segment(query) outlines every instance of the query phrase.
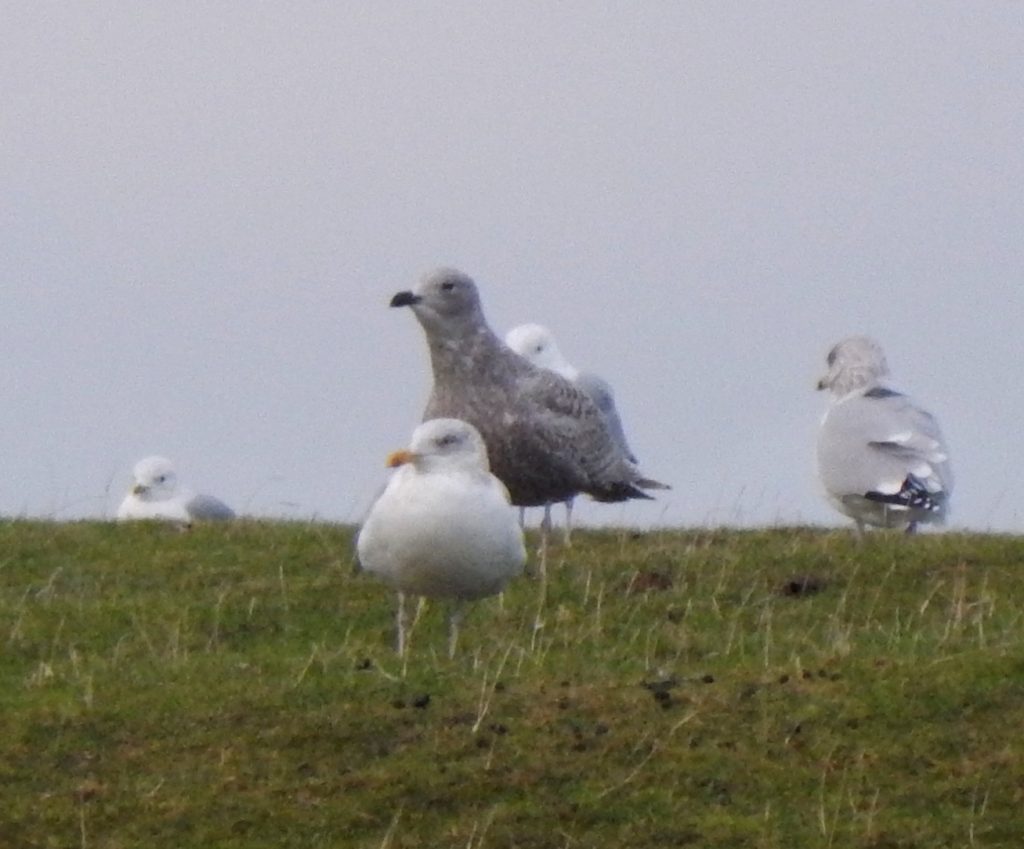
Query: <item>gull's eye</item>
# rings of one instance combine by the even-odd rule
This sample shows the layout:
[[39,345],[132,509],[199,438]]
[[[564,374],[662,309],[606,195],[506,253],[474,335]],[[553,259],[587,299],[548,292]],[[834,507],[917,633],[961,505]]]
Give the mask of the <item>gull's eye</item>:
[[156,479],[157,484],[158,483],[164,483],[166,480],[166,475],[159,475]]
[[455,285],[454,281],[449,280],[442,283],[440,287],[442,291],[446,291],[446,292],[454,290]]
[[442,448],[457,444],[460,440],[459,436],[455,434],[446,434],[443,436],[438,438],[436,441],[437,446]]

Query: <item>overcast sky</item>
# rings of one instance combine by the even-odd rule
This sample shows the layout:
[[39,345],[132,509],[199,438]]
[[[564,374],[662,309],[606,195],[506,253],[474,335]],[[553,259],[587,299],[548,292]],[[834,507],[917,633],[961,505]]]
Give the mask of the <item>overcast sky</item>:
[[950,524],[975,529],[1023,530],[1024,410],[1024,3],[1004,0],[894,2],[473,3],[1,3],[0,16],[0,514],[65,518],[113,515],[137,458],[156,452],[174,459],[182,480],[252,514],[357,521],[385,478],[384,456],[407,441],[422,412],[430,381],[424,336],[409,310],[389,310],[388,299],[437,265],[454,265],[477,279],[491,326],[500,333],[525,320],[549,325],[570,361],[611,381],[632,445],[646,473],[675,486],[655,502],[582,507],[587,523],[686,524],[844,523],[821,498],[814,471],[814,438],[827,399],[813,390],[831,343],[849,333],[870,333],[886,348],[895,383],[937,414],[949,439],[957,481]]

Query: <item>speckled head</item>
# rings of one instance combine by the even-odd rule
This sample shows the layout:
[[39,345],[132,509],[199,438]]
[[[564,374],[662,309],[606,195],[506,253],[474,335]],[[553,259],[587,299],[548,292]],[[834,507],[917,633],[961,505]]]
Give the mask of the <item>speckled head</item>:
[[868,336],[858,335],[845,338],[833,346],[826,358],[828,370],[816,386],[820,390],[829,389],[835,397],[842,396],[857,389],[876,385],[890,373],[884,353],[880,345]]
[[468,275],[451,268],[439,268],[425,275],[414,290],[398,292],[391,300],[390,307],[410,306],[420,322],[428,331],[442,330],[449,333],[457,332],[461,328],[474,328],[484,323],[479,295],[475,283]]

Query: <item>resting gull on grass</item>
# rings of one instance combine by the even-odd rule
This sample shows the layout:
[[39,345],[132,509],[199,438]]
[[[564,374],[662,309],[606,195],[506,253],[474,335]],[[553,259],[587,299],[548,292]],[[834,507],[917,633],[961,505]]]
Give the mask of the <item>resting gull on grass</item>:
[[117,511],[117,520],[156,519],[190,523],[196,520],[226,520],[235,518],[234,511],[214,496],[196,494],[187,488],[178,485],[176,473],[172,464],[168,459],[158,456],[150,456],[139,461],[133,468],[134,484]]
[[[587,394],[602,413],[610,433],[628,460],[635,465],[637,461],[627,442],[622,424],[615,403],[613,391],[607,382],[595,374],[580,371],[563,356],[551,331],[543,325],[528,323],[513,328],[506,334],[505,343],[514,351],[538,367],[547,369],[561,375]],[[565,500],[566,510],[565,541],[570,543],[573,497]],[[545,521],[550,523],[550,516],[546,514]]]
[[[597,501],[617,502],[635,498],[651,498],[643,490],[665,486],[644,476],[612,436],[604,416],[587,394],[558,374],[536,367],[512,351],[492,332],[484,317],[477,289],[472,279],[457,270],[442,268],[426,275],[414,291],[399,292],[390,300],[393,307],[410,306],[425,332],[432,364],[433,385],[423,418],[452,417],[469,422],[480,432],[486,445],[492,471],[508,488],[514,506],[546,506],[585,492]],[[542,525],[541,567],[544,571],[547,529]]]
[[523,535],[503,484],[490,472],[485,444],[476,429],[461,420],[441,418],[426,421],[415,429],[409,449],[396,452],[389,457],[388,466],[397,468],[371,509],[356,539],[359,566],[383,579],[398,591],[397,652],[403,656],[406,645],[404,595],[452,599],[454,603],[449,614],[449,657],[454,655],[463,602],[500,593],[511,578],[521,573],[526,560]]
[[936,419],[903,394],[884,385],[889,372],[882,348],[869,337],[853,336],[836,343],[827,356],[828,371],[817,387],[830,390],[832,399],[820,427],[817,449],[819,475],[831,504],[854,520],[859,536],[866,525],[915,531],[918,522],[944,522],[953,481],[948,459],[948,451]]

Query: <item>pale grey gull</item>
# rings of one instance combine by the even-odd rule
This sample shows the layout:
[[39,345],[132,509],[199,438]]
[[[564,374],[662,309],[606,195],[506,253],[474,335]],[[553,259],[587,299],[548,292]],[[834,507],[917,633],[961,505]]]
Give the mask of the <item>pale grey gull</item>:
[[562,353],[552,332],[545,326],[533,323],[513,327],[506,335],[505,342],[511,349],[537,366],[556,372],[572,382],[589,396],[605,417],[610,432],[628,459],[636,465],[637,460],[628,444],[616,405],[613,391],[609,383],[598,375],[580,370],[568,361]]
[[[604,379],[593,373],[582,372],[567,360],[562,353],[552,332],[545,326],[534,323],[526,323],[513,328],[506,333],[505,342],[511,349],[537,366],[557,373],[573,383],[588,395],[604,416],[609,431],[629,461],[635,465],[637,460],[628,444],[616,405],[612,388]],[[568,545],[571,538],[571,522],[573,498],[565,500],[566,510],[565,540]],[[546,513],[544,521],[550,521],[550,516]]]
[[179,485],[173,464],[166,458],[159,456],[150,456],[139,461],[133,468],[133,485],[118,509],[117,517],[119,521],[146,519],[157,519],[188,523],[197,520],[227,520],[235,517],[234,511],[214,496],[193,493],[189,488]]
[[818,382],[818,390],[829,389],[832,400],[821,422],[817,447],[818,473],[830,502],[841,512],[854,520],[859,536],[866,525],[903,528],[912,533],[919,522],[944,522],[953,483],[946,444],[936,419],[907,396],[889,387],[884,379],[890,374],[881,346],[866,336],[853,336],[836,343],[827,356],[828,373]]

